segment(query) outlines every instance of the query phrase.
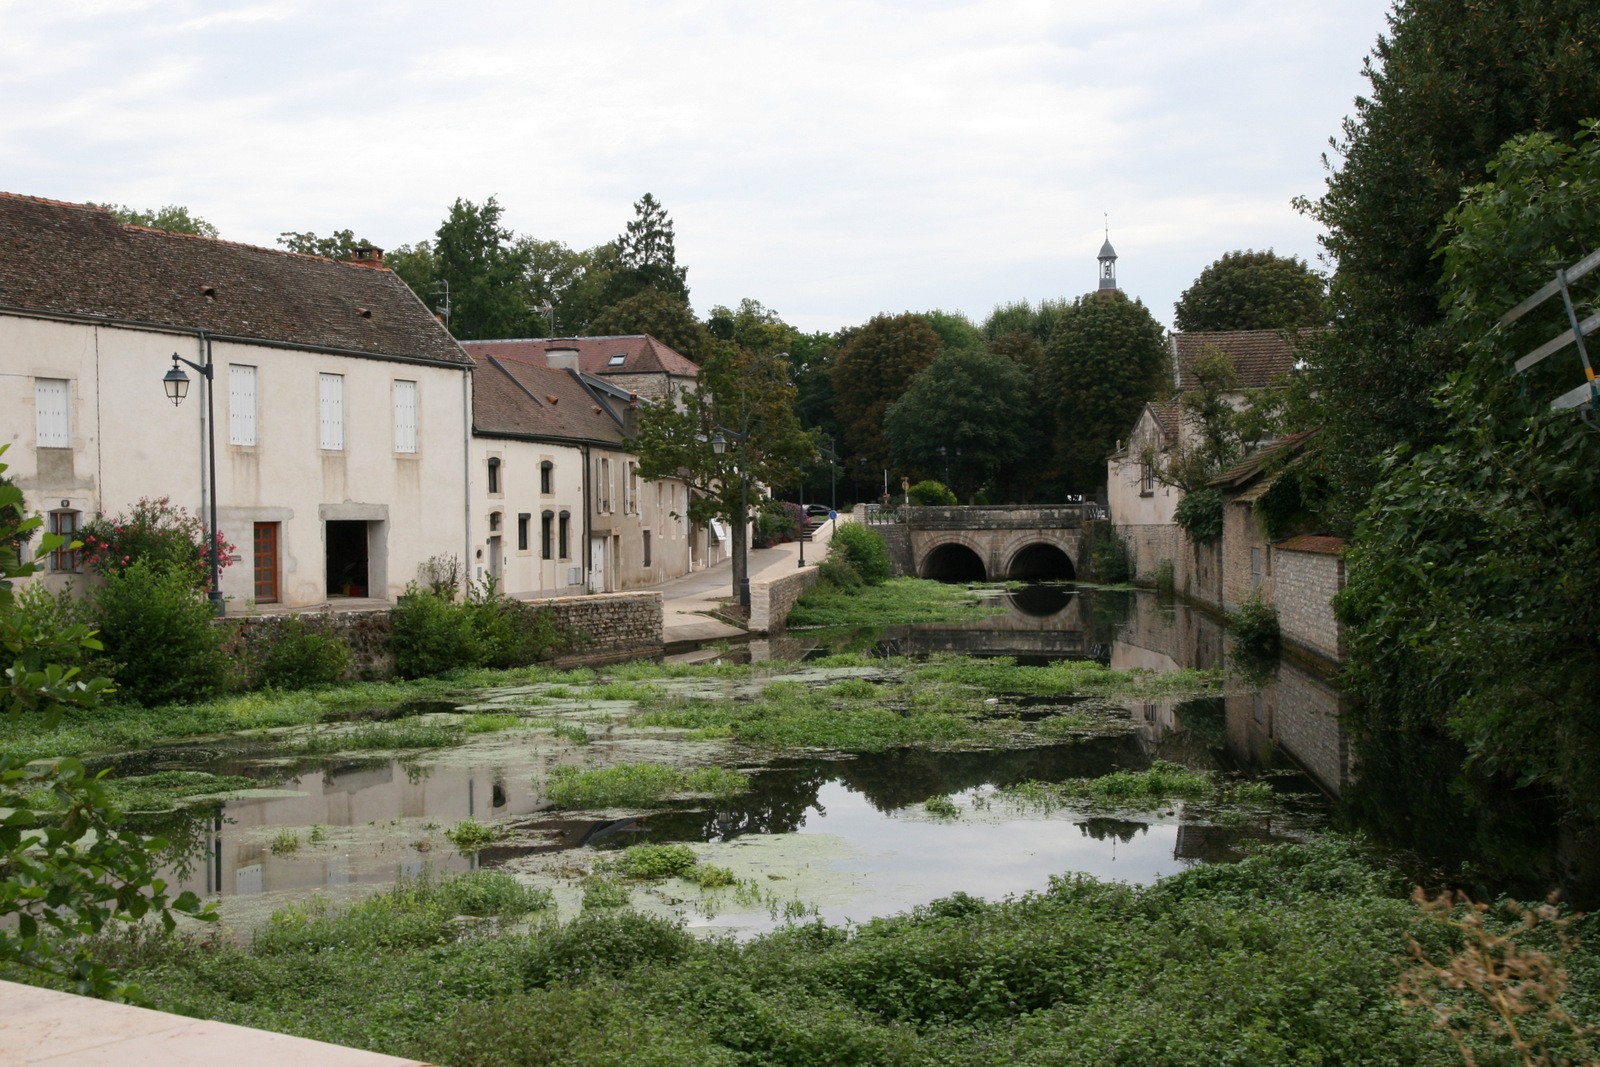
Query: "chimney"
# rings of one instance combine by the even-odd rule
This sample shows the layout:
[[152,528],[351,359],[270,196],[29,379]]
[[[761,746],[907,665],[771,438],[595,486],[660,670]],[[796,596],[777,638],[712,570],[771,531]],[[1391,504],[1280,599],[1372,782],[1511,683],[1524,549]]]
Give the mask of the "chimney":
[[580,370],[578,348],[569,340],[563,339],[550,341],[545,353],[547,364],[551,369],[563,370],[576,372]]
[[380,268],[384,266],[384,250],[380,247],[369,245],[361,245],[352,249],[349,262],[360,265]]

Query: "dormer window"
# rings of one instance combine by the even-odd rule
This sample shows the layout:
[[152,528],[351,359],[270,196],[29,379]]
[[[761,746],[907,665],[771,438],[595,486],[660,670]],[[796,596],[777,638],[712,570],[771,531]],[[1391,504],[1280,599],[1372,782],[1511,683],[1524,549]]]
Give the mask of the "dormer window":
[[626,353],[618,353],[611,356],[608,362],[608,366],[617,367],[621,366],[625,363],[626,357]]

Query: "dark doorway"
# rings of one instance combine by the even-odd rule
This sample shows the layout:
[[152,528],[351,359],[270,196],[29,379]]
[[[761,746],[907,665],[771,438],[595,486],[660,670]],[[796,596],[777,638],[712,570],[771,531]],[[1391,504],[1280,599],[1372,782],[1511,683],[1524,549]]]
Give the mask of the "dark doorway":
[[1070,558],[1063,550],[1053,545],[1038,543],[1026,547],[1014,557],[1006,578],[1010,580],[1033,581],[1072,581],[1076,578],[1075,569]]
[[967,582],[984,581],[987,577],[983,562],[976,552],[964,545],[951,543],[936,547],[927,557],[923,565],[921,577],[945,582]]
[[368,523],[364,521],[330,520],[325,523],[327,563],[327,596],[369,597],[369,566]]

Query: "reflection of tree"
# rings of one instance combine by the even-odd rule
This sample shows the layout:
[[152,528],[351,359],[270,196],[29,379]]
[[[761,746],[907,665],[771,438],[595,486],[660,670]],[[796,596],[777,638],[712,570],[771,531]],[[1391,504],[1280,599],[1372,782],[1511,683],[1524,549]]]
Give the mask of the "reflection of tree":
[[1226,701],[1222,696],[1193,698],[1176,704],[1173,709],[1175,718],[1181,728],[1182,733],[1200,741],[1209,749],[1219,751],[1226,748],[1228,740],[1226,717]]
[[807,814],[813,810],[825,815],[818,799],[820,788],[835,777],[839,764],[821,759],[766,769],[751,776],[751,788],[746,794],[717,801],[714,807],[691,810],[654,812],[645,819],[646,828],[660,840],[725,840],[751,833],[791,833],[805,825]]
[[1080,615],[1083,621],[1085,647],[1099,646],[1110,647],[1126,623],[1133,605],[1135,594],[1129,591],[1096,589],[1080,591]]
[[839,780],[848,788],[863,795],[876,810],[891,811],[934,797],[984,785],[1007,786],[1030,780],[1054,782],[1072,778],[1096,776],[1113,769],[1142,767],[1147,763],[1135,738],[1126,734],[1053,746],[1001,751],[940,752],[906,749],[860,757],[837,766]]
[[1150,828],[1148,823],[1107,817],[1090,817],[1076,824],[1082,834],[1097,841],[1104,841],[1111,839],[1124,843],[1131,841],[1134,837],[1148,832]]
[[165,842],[164,847],[152,853],[157,867],[171,874],[170,881],[187,882],[207,859],[211,844],[211,832],[221,830],[223,803],[216,802],[207,805],[191,804],[171,811],[128,815],[123,822],[125,827],[147,838],[158,838]]

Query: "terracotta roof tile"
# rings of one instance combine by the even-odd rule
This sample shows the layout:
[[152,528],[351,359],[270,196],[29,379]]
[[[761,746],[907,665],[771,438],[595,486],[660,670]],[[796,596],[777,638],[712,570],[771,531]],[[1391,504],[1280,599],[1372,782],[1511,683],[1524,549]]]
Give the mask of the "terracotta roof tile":
[[223,336],[404,359],[469,365],[468,357],[397,275],[384,268],[121,224],[103,209],[0,192],[0,304],[58,314],[88,316],[206,331]]
[[1306,441],[1319,431],[1313,429],[1285,436],[1259,449],[1237,465],[1211,479],[1209,485],[1226,491],[1240,488],[1268,469],[1277,460],[1287,458],[1301,449]]
[[[692,377],[698,376],[698,366],[649,334],[633,335],[568,338],[540,338],[491,340],[463,342],[463,347],[476,354],[490,354],[542,361],[549,348],[569,348],[578,350],[580,368],[584,373],[599,376],[614,374],[663,373],[673,376]],[[620,363],[612,362],[617,355],[623,357]]]
[[490,436],[522,436],[596,443],[623,448],[627,439],[621,425],[574,374],[522,360],[478,354],[473,382],[473,431]]
[[1150,401],[1148,406],[1156,423],[1165,437],[1175,441],[1178,436],[1182,413],[1181,404],[1177,399],[1165,401]]
[[1294,368],[1298,347],[1319,331],[1307,328],[1296,331],[1269,330],[1177,333],[1172,335],[1174,359],[1177,370],[1177,386],[1181,391],[1198,385],[1192,366],[1206,348],[1215,347],[1227,353],[1232,359],[1238,374],[1240,388],[1261,388],[1275,384]]

